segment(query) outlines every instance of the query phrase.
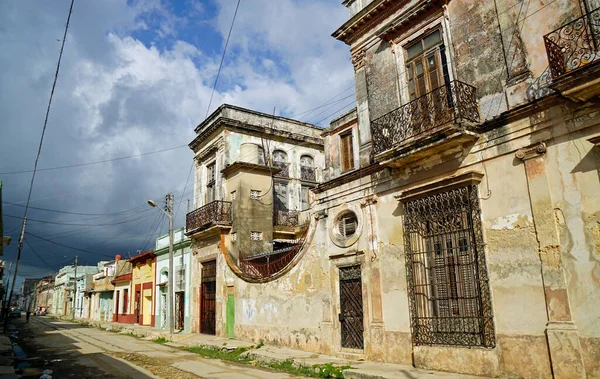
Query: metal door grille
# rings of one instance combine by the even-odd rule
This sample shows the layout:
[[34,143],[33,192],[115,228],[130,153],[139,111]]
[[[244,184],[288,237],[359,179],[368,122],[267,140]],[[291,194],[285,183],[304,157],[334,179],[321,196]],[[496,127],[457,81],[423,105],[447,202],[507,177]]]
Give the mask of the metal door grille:
[[216,300],[216,261],[202,263],[201,278],[201,309],[200,332],[207,334],[216,334],[216,320],[215,316]]
[[477,185],[470,185],[406,202],[404,224],[407,278],[410,306],[413,341],[415,345],[449,345],[494,347],[495,342],[493,318],[484,249]]
[[363,337],[364,328],[363,319],[363,308],[362,293],[361,270],[360,266],[354,266],[350,267],[344,267],[340,268],[340,308],[341,312],[339,317],[341,328],[341,347],[346,348],[363,349],[364,344]]

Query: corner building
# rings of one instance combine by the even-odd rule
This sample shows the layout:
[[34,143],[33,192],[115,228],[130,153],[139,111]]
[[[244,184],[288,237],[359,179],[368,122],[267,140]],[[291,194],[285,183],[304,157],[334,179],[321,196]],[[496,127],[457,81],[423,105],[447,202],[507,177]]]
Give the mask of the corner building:
[[344,357],[408,364],[416,367],[477,375],[534,378],[600,378],[600,124],[599,3],[595,1],[559,0],[551,2],[450,0],[438,1],[345,0],[351,18],[332,35],[350,46],[355,72],[357,108],[332,121],[330,128],[322,134],[325,164],[318,185],[310,189],[310,202],[292,239],[296,246],[292,257],[270,271],[261,271],[274,255],[256,254],[263,266],[254,259],[237,260],[229,229],[220,229],[213,246],[192,243],[193,254],[216,257],[213,272],[217,313],[216,333]]

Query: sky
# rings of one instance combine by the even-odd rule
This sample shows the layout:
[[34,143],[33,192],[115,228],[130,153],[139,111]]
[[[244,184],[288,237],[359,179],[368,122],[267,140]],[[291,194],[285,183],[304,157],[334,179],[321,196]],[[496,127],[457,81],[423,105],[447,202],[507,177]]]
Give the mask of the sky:
[[[156,236],[167,233],[167,221],[160,211],[145,204],[149,198],[164,204],[164,195],[174,192],[177,228],[184,226],[188,199],[192,199],[192,179],[188,181],[193,155],[187,145],[194,137],[193,129],[206,117],[212,89],[237,1],[233,0],[123,0],[75,1],[58,79],[31,198],[26,237],[19,271],[20,277],[43,277],[79,258],[79,264],[95,265],[99,260],[111,260],[117,253],[125,257],[153,247]],[[330,119],[353,108],[353,73],[348,46],[331,37],[331,33],[348,19],[348,11],[338,0],[242,0],[209,113],[226,103],[261,111],[299,119],[326,127]],[[20,225],[35,159],[68,11],[71,0],[0,1],[0,179],[3,183],[4,234],[13,236],[13,242],[5,251],[3,260],[14,261]],[[163,152],[98,164],[58,169],[53,168],[113,159],[168,149]],[[332,104],[311,112],[305,112],[328,102]]]

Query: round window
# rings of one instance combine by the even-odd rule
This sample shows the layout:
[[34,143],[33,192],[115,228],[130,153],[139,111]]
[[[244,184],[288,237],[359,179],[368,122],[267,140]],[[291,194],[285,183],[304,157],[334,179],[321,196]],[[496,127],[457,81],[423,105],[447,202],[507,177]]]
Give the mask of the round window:
[[343,238],[348,238],[352,236],[356,233],[358,222],[356,215],[352,211],[348,211],[339,216],[337,223],[338,230],[340,234]]
[[345,204],[340,211],[332,220],[329,231],[330,237],[334,244],[340,247],[349,247],[357,242],[362,230],[362,220],[360,211],[357,207],[350,204]]

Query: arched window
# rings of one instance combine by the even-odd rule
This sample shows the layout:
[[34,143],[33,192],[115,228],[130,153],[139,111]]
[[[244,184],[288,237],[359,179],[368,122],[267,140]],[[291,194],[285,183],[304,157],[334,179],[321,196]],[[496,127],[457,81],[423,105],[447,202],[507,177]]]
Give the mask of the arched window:
[[301,179],[303,180],[315,182],[316,181],[316,177],[313,157],[306,155],[302,155],[300,160],[301,170]]
[[283,151],[281,150],[275,150],[273,153],[273,164],[275,167],[280,169],[280,172],[275,175],[282,177],[289,177],[289,170],[287,154]]

